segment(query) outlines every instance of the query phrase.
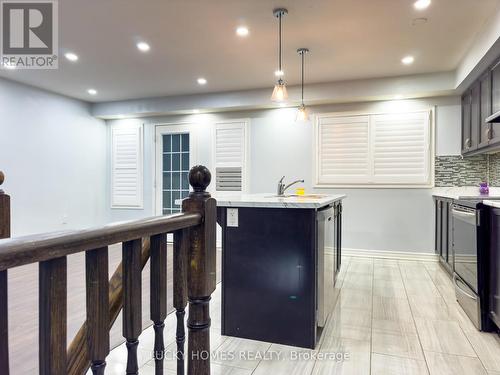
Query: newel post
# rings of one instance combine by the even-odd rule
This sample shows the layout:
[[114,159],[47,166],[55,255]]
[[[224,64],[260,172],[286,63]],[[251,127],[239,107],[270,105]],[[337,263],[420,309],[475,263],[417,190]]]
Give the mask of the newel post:
[[189,313],[187,325],[188,329],[188,350],[187,354],[188,364],[188,375],[210,375],[210,340],[209,336],[210,328],[209,303],[211,294],[215,291],[216,285],[216,202],[206,190],[211,180],[211,174],[205,166],[194,166],[189,173],[189,181],[194,191],[190,193],[189,197],[183,201],[182,208],[183,212],[196,212],[202,215],[202,223],[189,229],[189,245],[187,260],[187,289],[189,308]]
[[[7,300],[8,302],[7,283],[7,270],[2,270],[0,273],[0,374],[9,374],[9,362],[8,339],[8,307]],[[10,238],[10,196],[8,195],[0,188],[0,238]],[[4,174],[0,170],[0,187],[4,181]]]

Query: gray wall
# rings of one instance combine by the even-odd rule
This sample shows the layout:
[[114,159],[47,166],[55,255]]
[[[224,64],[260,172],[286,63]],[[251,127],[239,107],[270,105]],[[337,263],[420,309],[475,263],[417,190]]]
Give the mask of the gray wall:
[[[154,193],[153,188],[154,166],[154,125],[166,123],[191,123],[197,135],[198,153],[197,162],[205,164],[211,169],[211,124],[216,121],[234,118],[251,118],[250,133],[251,141],[250,160],[250,193],[275,192],[277,180],[283,175],[287,175],[287,180],[304,177],[306,190],[312,191],[312,125],[295,123],[295,110],[284,108],[280,109],[181,116],[158,117],[129,120],[110,120],[109,124],[126,121],[136,121],[145,124],[145,158],[144,185],[145,201],[143,210],[110,210],[111,221],[146,216],[154,213]],[[321,192],[341,192],[347,194],[344,212],[344,247],[352,249],[383,250],[433,253],[433,206],[430,189],[322,189]],[[460,154],[460,100],[456,97],[413,100],[332,105],[312,107],[312,113],[359,111],[357,112],[382,112],[405,109],[418,109],[436,107],[436,155]],[[108,169],[108,192],[110,174]]]
[[12,234],[16,236],[26,234],[96,225],[106,221],[109,214],[106,203],[106,127],[104,122],[91,116],[88,104],[0,78],[0,169],[5,172],[6,180],[2,188],[12,196]]

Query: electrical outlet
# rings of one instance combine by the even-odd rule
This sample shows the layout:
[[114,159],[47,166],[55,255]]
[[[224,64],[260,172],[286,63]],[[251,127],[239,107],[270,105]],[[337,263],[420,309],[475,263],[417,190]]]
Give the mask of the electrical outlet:
[[238,227],[238,208],[227,208],[227,227]]

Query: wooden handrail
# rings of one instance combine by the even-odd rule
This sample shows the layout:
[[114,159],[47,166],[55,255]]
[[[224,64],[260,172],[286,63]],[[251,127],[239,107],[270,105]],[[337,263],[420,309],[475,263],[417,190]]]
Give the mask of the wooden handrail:
[[[182,204],[182,213],[112,224],[99,228],[53,233],[0,240],[0,373],[9,375],[8,352],[7,271],[11,268],[38,262],[39,271],[39,374],[44,375],[74,375],[84,373],[90,367],[94,375],[104,375],[109,349],[109,331],[120,311],[123,310],[123,334],[128,352],[127,363],[127,374],[138,374],[138,340],[142,330],[142,269],[150,258],[151,266],[150,295],[151,319],[154,323],[155,337],[154,349],[156,374],[163,374],[163,357],[164,349],[163,335],[164,321],[167,315],[167,270],[167,233],[174,233],[174,305],[177,317],[176,340],[179,354],[184,355],[184,308],[189,303],[187,366],[187,375],[210,375],[210,338],[209,302],[216,285],[216,257],[215,244],[216,222],[216,201],[205,191],[212,177],[208,169],[201,165],[190,169],[189,180],[193,190]],[[86,320],[68,350],[66,345],[67,323],[67,255],[85,252],[87,307]],[[0,190],[0,236],[8,236],[10,232],[10,197]],[[108,245],[122,242],[122,263],[108,281]],[[184,375],[184,362],[180,357],[177,373]],[[1,174],[0,184],[4,181]]]
[[62,232],[58,232],[26,236],[10,239],[0,240],[0,271],[15,267],[53,259],[117,243],[145,237],[160,233],[173,232],[177,230],[194,226],[200,224],[202,216],[198,213],[180,213],[166,216],[160,216],[143,219],[110,224],[97,228]]

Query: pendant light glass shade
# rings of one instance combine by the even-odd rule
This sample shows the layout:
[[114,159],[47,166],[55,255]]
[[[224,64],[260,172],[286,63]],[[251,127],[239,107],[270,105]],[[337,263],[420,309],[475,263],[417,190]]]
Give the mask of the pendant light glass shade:
[[302,104],[298,109],[296,117],[296,121],[299,122],[304,122],[309,120],[309,116],[307,108]]
[[282,17],[289,12],[283,8],[273,9],[273,15],[278,18],[279,24],[279,34],[278,64],[278,68],[275,72],[275,75],[279,78],[274,87],[273,92],[271,97],[271,101],[276,102],[283,102],[288,99],[288,95],[285,82],[282,77],[284,75],[282,67]]
[[274,87],[273,94],[272,92],[271,100],[274,102],[282,102],[288,99],[288,93],[284,81],[280,79],[276,84]]
[[297,51],[298,53],[301,57],[301,103],[297,111],[296,121],[308,121],[309,119],[308,112],[306,107],[304,103],[304,68],[305,64],[304,58],[305,60],[305,54],[309,52],[310,51],[306,48],[299,48]]

